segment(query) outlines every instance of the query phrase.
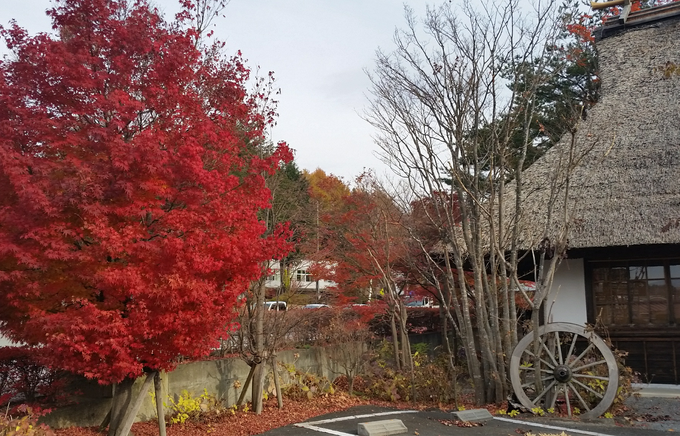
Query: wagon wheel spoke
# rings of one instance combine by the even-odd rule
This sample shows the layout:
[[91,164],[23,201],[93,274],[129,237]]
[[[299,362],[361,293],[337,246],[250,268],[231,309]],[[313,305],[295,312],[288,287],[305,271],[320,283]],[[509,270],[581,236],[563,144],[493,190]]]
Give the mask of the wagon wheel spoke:
[[574,393],[578,399],[579,401],[584,407],[587,411],[590,411],[591,410],[587,403],[586,403],[582,397],[578,392],[573,386],[571,383],[568,383],[567,385]]
[[558,366],[559,364],[556,360],[554,356],[554,353],[549,350],[545,342],[541,339],[539,339],[543,349],[545,350],[547,354],[550,358],[553,364],[553,367]]
[[557,383],[554,379],[541,393],[541,394],[536,397],[533,401],[533,402],[536,407],[539,403],[539,400],[549,392],[549,390]]
[[554,367],[554,366],[540,357],[538,357],[532,352],[528,350],[525,350],[525,354],[526,353],[533,357],[537,359],[551,369],[555,368]]
[[555,393],[555,394],[551,396],[551,399],[547,409],[554,409],[556,401],[559,392],[559,388]]
[[573,368],[572,370],[573,372],[577,372],[591,367],[603,364],[607,364],[607,360],[605,359],[602,360],[584,365],[577,368]]
[[590,343],[586,349],[572,362],[568,365],[573,368],[576,363],[577,363],[590,351],[591,351],[594,346],[593,343]]
[[569,394],[569,390],[567,386],[565,386],[565,390],[564,391],[566,407],[567,407],[568,416],[572,416],[572,412],[570,403]]
[[603,394],[599,393],[590,387],[580,382],[574,378],[572,381],[599,398],[603,398]]
[[[534,385],[535,383],[536,382],[532,381],[522,385],[523,389],[524,388]],[[542,383],[543,382],[550,380],[553,380],[554,377],[551,374],[551,376],[544,378],[541,379]]]
[[566,357],[565,360],[566,363],[569,363],[569,359],[573,354],[578,337],[578,335],[574,333],[573,335],[572,333],[572,339],[570,347]]
[[559,331],[555,331],[556,341],[557,348],[558,352],[558,357],[559,357],[558,361],[560,365],[564,363],[561,346],[560,340]]
[[586,374],[573,374],[573,377],[584,378],[599,380],[605,381],[609,381],[609,379],[608,377],[598,376]]
[[[535,368],[532,366],[520,366],[519,369],[521,371],[525,371],[530,370],[535,371]],[[540,369],[540,372],[547,373],[551,373],[553,372],[548,369]]]

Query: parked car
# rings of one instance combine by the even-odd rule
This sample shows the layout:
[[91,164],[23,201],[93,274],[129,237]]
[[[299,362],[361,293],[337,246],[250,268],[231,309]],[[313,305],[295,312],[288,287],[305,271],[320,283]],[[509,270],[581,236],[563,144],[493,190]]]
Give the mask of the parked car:
[[287,309],[287,303],[283,301],[264,301],[265,309],[265,310],[284,311],[288,310]]
[[434,303],[434,301],[432,298],[426,296],[422,297],[411,297],[406,300],[405,306],[410,307],[418,307],[435,308],[439,306]]
[[326,304],[314,303],[316,304],[308,304],[302,307],[304,309],[314,309],[325,308],[329,308],[330,306]]

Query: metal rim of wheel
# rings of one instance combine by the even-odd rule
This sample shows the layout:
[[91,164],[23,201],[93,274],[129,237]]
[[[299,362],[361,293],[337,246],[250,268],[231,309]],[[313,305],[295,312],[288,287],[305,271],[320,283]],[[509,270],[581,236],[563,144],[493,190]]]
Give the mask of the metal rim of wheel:
[[[553,409],[560,394],[568,415],[572,416],[574,409],[583,407],[585,411],[579,415],[585,419],[600,417],[611,405],[616,397],[618,386],[618,367],[613,353],[602,339],[591,330],[579,325],[568,323],[552,323],[539,327],[540,349],[537,360],[532,348],[534,336],[533,332],[526,335],[517,345],[513,351],[510,363],[510,375],[514,392],[521,404],[529,410],[540,408],[544,410]],[[536,372],[532,362],[536,360],[540,363],[540,390],[536,389],[536,385],[527,374]],[[578,355],[576,345],[584,340],[588,344],[584,350],[578,349]],[[594,400],[588,401],[582,397],[586,394]]]

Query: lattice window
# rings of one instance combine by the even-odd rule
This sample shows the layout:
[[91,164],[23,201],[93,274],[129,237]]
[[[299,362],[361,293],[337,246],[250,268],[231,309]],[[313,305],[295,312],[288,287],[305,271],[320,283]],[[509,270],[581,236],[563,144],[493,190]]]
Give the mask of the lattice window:
[[664,326],[676,323],[680,318],[680,261],[653,264],[631,263],[602,266],[598,265],[592,270],[592,285],[596,317],[601,315],[604,325],[613,326]]
[[310,273],[306,270],[297,270],[296,273],[296,281],[301,282],[312,282],[313,280],[311,273]]

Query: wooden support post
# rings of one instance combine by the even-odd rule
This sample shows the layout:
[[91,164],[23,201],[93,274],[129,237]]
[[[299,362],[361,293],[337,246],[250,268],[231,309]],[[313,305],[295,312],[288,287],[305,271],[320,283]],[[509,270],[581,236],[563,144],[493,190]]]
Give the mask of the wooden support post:
[[162,389],[162,381],[160,371],[156,371],[154,378],[155,398],[156,402],[157,414],[159,429],[159,436],[166,436],[165,418],[164,411]]

